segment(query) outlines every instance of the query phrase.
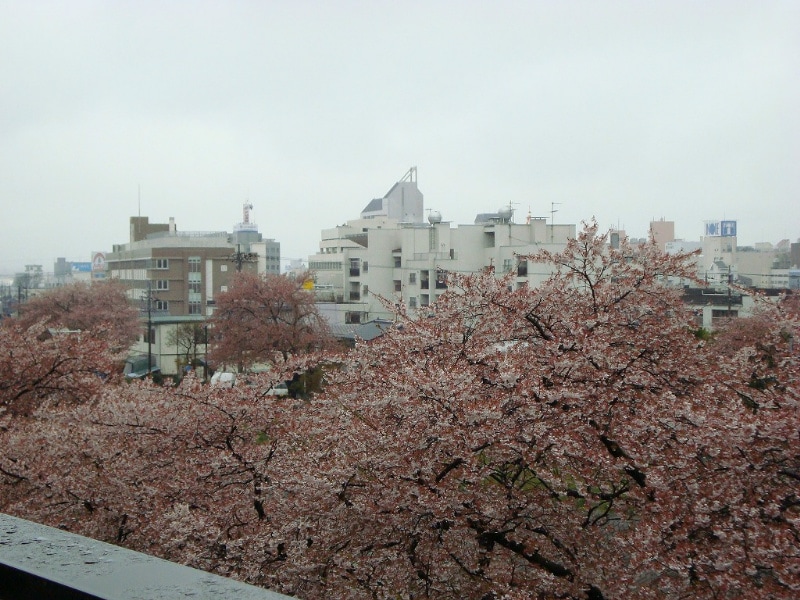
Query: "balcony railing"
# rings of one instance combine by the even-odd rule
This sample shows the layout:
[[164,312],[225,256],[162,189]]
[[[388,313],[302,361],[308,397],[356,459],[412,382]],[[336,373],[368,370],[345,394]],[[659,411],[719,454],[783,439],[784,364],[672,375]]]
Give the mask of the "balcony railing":
[[50,600],[130,600],[142,598],[177,599],[182,598],[233,598],[247,600],[289,600],[287,596],[95,540],[0,513],[0,597],[4,600],[27,600],[33,598],[46,598]]

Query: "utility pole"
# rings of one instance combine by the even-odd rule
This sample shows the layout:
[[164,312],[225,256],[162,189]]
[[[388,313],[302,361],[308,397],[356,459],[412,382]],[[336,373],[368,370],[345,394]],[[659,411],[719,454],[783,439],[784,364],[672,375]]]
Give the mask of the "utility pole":
[[152,369],[152,303],[151,284],[148,280],[147,303],[148,327],[148,333],[147,331],[148,339],[148,377],[151,377]]
[[731,267],[729,264],[728,269],[728,284],[727,288],[728,294],[728,306],[727,317],[729,318],[731,317],[732,303],[731,292],[731,288],[733,281],[733,276],[731,271]]
[[204,337],[204,344],[203,375],[203,379],[205,382],[208,378],[208,325],[207,323],[203,325]]
[[155,299],[152,294],[151,287],[151,282],[149,279],[147,283],[146,300],[147,321],[148,327],[147,331],[148,353],[148,368],[147,377],[152,378],[152,343],[153,339],[152,318],[152,303]]
[[241,272],[243,263],[251,263],[256,261],[258,257],[258,253],[248,252],[242,252],[241,249],[240,244],[237,244],[237,250],[229,258],[229,260],[235,263],[237,272]]

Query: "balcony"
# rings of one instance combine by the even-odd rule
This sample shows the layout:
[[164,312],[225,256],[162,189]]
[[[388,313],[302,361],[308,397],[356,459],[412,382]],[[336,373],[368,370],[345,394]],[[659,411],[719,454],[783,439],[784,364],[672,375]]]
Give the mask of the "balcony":
[[177,599],[182,598],[235,598],[245,600],[290,600],[287,596],[95,540],[0,513],[0,597],[4,600],[26,600],[32,598],[46,598],[50,600],[130,600],[142,598]]

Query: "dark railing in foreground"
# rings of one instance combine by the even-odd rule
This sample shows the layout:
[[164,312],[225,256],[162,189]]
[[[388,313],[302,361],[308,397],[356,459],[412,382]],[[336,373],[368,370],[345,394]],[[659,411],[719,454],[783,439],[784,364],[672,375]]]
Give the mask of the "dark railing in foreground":
[[38,598],[57,600],[207,599],[285,600],[289,597],[130,550],[0,513],[0,600],[26,600]]

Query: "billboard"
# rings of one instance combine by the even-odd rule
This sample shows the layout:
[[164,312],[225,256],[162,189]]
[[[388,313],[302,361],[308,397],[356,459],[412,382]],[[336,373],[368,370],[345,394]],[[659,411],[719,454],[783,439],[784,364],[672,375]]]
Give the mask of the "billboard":
[[106,266],[105,253],[101,252],[92,252],[91,270],[93,279],[101,279],[105,278],[105,270]]
[[90,273],[92,270],[92,262],[70,262],[72,273]]
[[721,221],[705,221],[705,236],[716,237],[735,237],[737,234],[737,221],[733,220],[725,220]]

